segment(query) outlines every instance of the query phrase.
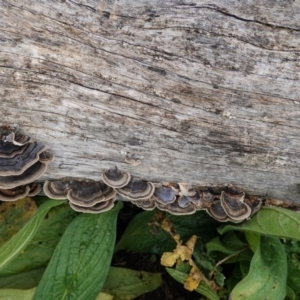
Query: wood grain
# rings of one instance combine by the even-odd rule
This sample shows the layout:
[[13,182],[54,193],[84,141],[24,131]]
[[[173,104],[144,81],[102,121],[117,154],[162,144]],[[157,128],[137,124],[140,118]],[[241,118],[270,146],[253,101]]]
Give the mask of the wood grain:
[[[18,123],[23,131],[48,145],[55,158],[42,180],[71,176],[99,179],[102,170],[115,165],[152,182],[173,181],[207,184],[236,184],[253,193],[299,202],[300,188],[300,130],[300,33],[300,5],[298,1],[207,1],[110,0],[104,1],[25,1],[0,1],[0,73],[1,117],[2,123]],[[125,162],[126,155],[134,156],[142,162],[137,167]]]

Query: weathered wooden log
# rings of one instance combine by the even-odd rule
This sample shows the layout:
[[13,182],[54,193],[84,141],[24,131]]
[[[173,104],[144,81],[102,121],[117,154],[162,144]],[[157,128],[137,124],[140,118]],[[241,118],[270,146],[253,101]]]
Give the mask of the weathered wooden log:
[[17,123],[26,134],[43,142],[56,157],[41,180],[60,178],[64,176],[83,177],[98,180],[103,169],[115,166],[152,182],[170,181],[209,184],[236,184],[248,192],[298,202],[300,193],[300,101],[299,66],[300,42],[299,3],[291,1],[264,1],[259,4],[255,1],[187,1],[183,0],[161,1],[145,0],[141,1],[109,0],[47,1],[0,1],[0,70],[1,122],[11,124]]

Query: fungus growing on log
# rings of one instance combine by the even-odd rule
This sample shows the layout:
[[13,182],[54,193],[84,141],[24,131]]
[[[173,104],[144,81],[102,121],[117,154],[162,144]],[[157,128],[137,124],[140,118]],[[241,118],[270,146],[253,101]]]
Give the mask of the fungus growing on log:
[[1,191],[0,200],[5,201],[13,201],[24,197],[28,195],[30,196],[36,195],[40,189],[39,185],[29,185],[34,181],[40,177],[46,170],[48,164],[53,158],[53,156],[46,152],[46,146],[39,142],[35,141],[31,141],[30,137],[21,134],[17,132],[18,128],[12,128],[8,126],[2,126],[0,129],[0,187]]
[[97,213],[101,212],[106,211],[113,207],[113,203],[115,200],[116,191],[112,188],[108,186],[102,181],[96,181],[89,179],[79,178],[65,177],[60,180],[50,182],[46,181],[43,188],[45,194],[49,197],[53,199],[68,199],[70,207],[77,211]]
[[251,209],[248,205],[244,203],[244,199],[245,195],[243,192],[239,193],[230,193],[226,190],[223,190],[221,194],[220,201],[221,205],[223,208],[228,217],[232,220],[239,221],[241,221],[250,217],[251,213]]
[[116,166],[113,168],[111,168],[107,170],[104,170],[102,174],[102,180],[109,186],[116,189],[124,187],[128,184],[131,178],[131,177],[130,173],[120,171]]
[[108,211],[114,207],[115,197],[107,201],[101,202],[98,203],[93,206],[89,207],[78,206],[74,204],[71,202],[69,202],[70,207],[74,210],[78,212],[88,213],[92,213],[97,214],[95,213],[100,213]]
[[134,177],[131,177],[131,178],[128,184],[122,188],[117,188],[116,190],[118,194],[130,200],[141,200],[148,199],[153,195],[155,188],[154,184],[153,183],[144,181]]
[[157,202],[163,205],[168,205],[166,204],[173,203],[176,199],[176,190],[172,187],[160,186],[155,188],[153,196],[156,201]]

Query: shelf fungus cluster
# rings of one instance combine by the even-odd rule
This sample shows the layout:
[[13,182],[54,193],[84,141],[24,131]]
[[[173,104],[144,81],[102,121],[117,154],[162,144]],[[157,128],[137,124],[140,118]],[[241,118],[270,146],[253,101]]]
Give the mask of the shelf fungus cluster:
[[80,212],[89,213],[98,213],[107,211],[113,208],[116,197],[116,191],[112,188],[108,186],[103,182],[80,178],[65,177],[60,180],[54,181],[46,181],[43,188],[44,192],[49,198],[56,199],[68,199],[70,207],[76,211]]
[[245,193],[236,187],[230,185],[221,189],[219,188],[206,187],[192,188],[187,184],[176,183],[156,184],[141,180],[131,175],[127,172],[123,172],[116,167],[104,171],[102,175],[103,182],[108,186],[114,189],[116,193],[132,202],[134,204],[146,210],[151,210],[155,208],[177,215],[186,215],[195,213],[198,210],[205,210],[214,218],[222,222],[232,221],[237,223],[249,218],[259,210],[261,206],[261,202],[257,197],[251,196],[246,196]]
[[14,201],[29,196],[33,196],[39,193],[41,189],[41,185],[35,182],[46,170],[48,163],[52,160],[52,156],[46,151],[46,146],[37,141],[32,141],[28,136],[18,133],[16,129],[12,129],[9,127],[1,127],[0,130],[0,200],[5,201]]
[[176,183],[156,184],[142,180],[118,169],[119,168],[116,167],[106,170],[102,174],[102,180],[98,181],[78,178],[66,177],[56,181],[46,181],[44,185],[44,193],[49,197],[53,199],[68,199],[70,207],[77,211],[88,213],[98,213],[110,210],[114,205],[117,194],[136,205],[146,210],[152,210],[155,208],[177,215],[185,215],[192,214],[199,210],[206,210],[209,215],[221,222],[225,222],[229,221],[237,223],[241,222],[249,218],[259,210],[261,206],[261,202],[256,196],[246,196],[244,192],[234,186],[229,186],[222,188],[205,187],[191,188],[188,184]]

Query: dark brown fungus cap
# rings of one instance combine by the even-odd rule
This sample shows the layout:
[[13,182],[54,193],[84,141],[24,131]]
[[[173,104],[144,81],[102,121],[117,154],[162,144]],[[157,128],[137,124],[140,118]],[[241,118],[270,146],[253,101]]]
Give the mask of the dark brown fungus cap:
[[53,160],[54,156],[50,153],[47,151],[45,151],[41,153],[39,157],[39,161],[45,164],[48,164]]
[[4,176],[0,176],[0,188],[3,189],[11,189],[21,185],[25,185],[34,181],[42,175],[45,171],[47,167],[47,165],[39,161],[38,161],[27,169],[21,174],[20,175]]
[[202,206],[203,201],[202,200],[199,192],[196,192],[194,195],[190,196],[180,196],[177,201],[178,201],[178,205],[183,208],[187,207],[188,205],[192,204],[198,209],[202,209],[203,204]]
[[[21,147],[22,151],[18,151],[14,153],[15,155],[10,154],[8,157],[4,156],[2,151],[2,157],[0,157],[0,176],[4,176],[19,175],[23,173],[27,169],[34,164],[40,159],[40,155],[46,148],[45,146],[37,142],[32,143],[28,143]],[[15,145],[10,144],[13,146]]]
[[144,209],[145,210],[152,210],[156,207],[155,202],[155,200],[152,196],[151,198],[142,200],[130,201],[134,204],[139,207]]
[[100,202],[95,205],[90,207],[86,207],[78,206],[74,204],[71,202],[69,202],[70,207],[74,210],[79,212],[88,213],[95,213],[93,214],[105,212],[111,210],[114,206],[115,197],[114,197],[107,201],[101,202]]
[[104,182],[105,183],[109,186],[113,188],[121,188],[126,186],[129,182],[131,178],[131,177],[130,173],[120,171],[116,166],[113,168],[109,168],[111,169],[105,170],[102,174],[102,178]]
[[156,203],[156,205],[159,209],[164,210],[174,215],[188,215],[192,214],[196,212],[196,209],[194,205],[192,204],[188,204],[184,207],[181,207],[178,202],[178,198],[176,201],[165,206],[163,206],[158,203]]
[[175,201],[176,199],[176,191],[173,187],[169,187],[161,186],[159,187],[155,187],[154,193],[153,197],[154,197],[156,201],[163,205],[166,205]]
[[207,210],[208,214],[215,219],[221,222],[226,222],[230,220],[225,211],[221,205],[221,201],[219,200],[215,200]]
[[46,195],[47,196],[52,199],[63,200],[63,199],[67,199],[67,196],[69,189],[68,181],[69,177],[65,177],[60,180],[54,181],[47,181],[44,183],[43,190]]
[[244,203],[248,205],[251,209],[251,216],[258,212],[260,210],[262,203],[261,199],[255,196],[246,196],[244,200]]
[[36,196],[42,189],[42,185],[39,183],[33,182],[29,184],[30,189],[27,196],[32,197]]
[[242,221],[249,217],[251,214],[251,209],[248,205],[244,203],[244,199],[245,195],[243,192],[234,194],[229,191],[224,190],[221,194],[220,200],[223,208],[227,215],[233,220],[238,221]]
[[5,201],[15,201],[19,199],[21,199],[27,196],[30,190],[30,189],[29,185],[21,185],[23,186],[19,186],[12,189],[0,189],[0,200]]
[[115,197],[116,192],[113,188],[109,187],[103,182],[85,179],[75,179],[70,182],[70,189],[67,195],[69,201],[77,206],[88,207],[96,206],[95,205],[100,202],[107,201]]
[[124,197],[134,201],[139,200],[148,199],[153,195],[155,188],[154,184],[150,182],[143,181],[139,179],[132,177],[128,184],[124,187],[116,190],[118,194]]

